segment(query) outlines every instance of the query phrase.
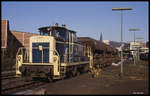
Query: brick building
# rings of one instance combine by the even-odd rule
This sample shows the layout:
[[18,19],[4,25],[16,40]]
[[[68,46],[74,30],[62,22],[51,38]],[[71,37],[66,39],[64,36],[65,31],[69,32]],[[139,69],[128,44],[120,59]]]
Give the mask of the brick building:
[[9,29],[9,25],[8,27],[9,23],[8,20],[1,20],[1,53],[4,54],[5,54],[5,53],[7,46],[7,37],[8,33],[7,35]]
[[35,35],[39,35],[40,34],[36,34],[24,32],[10,30],[9,25],[9,21],[7,20],[1,20],[1,60],[2,58],[1,65],[1,69],[4,70],[11,70],[13,66],[14,68],[16,61],[16,54],[19,48],[19,47],[23,47],[28,48],[29,46],[29,39],[30,37]]

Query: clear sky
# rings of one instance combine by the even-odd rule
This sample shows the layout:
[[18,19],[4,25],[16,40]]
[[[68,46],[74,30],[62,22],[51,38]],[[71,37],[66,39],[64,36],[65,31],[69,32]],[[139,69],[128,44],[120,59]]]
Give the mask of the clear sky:
[[9,20],[10,26],[10,30],[14,30],[21,31],[25,32],[38,33],[38,28],[46,26],[53,25],[57,22],[61,26],[62,24],[66,24],[66,27],[77,32],[77,36],[84,37],[91,37],[95,39],[99,40],[101,32],[103,33],[103,40],[121,41],[120,40],[121,29],[120,25],[121,21],[120,11],[112,11],[112,8],[129,7],[134,9],[132,10],[124,11],[123,14],[123,41],[133,41],[133,36],[134,38],[133,32],[128,31],[129,28],[138,28],[142,29],[140,31],[136,31],[136,37],[144,38],[143,41],[145,41],[149,40],[148,20],[149,15],[148,12],[149,2],[143,1],[143,2],[138,1],[130,2],[132,1],[124,2],[114,2],[109,1],[105,2],[100,1],[94,2],[65,2],[67,1],[59,2],[54,1],[48,2],[9,2],[4,2],[4,1],[0,4],[2,4],[2,19],[6,19]]

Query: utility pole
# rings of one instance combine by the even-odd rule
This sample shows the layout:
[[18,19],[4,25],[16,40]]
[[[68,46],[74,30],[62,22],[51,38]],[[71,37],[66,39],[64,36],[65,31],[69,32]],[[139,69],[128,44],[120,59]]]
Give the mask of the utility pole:
[[[122,46],[123,42],[123,11],[128,10],[132,10],[132,8],[112,8],[112,11],[121,11],[121,46]],[[120,75],[122,78],[123,74],[123,52],[122,47],[121,48],[121,70]]]

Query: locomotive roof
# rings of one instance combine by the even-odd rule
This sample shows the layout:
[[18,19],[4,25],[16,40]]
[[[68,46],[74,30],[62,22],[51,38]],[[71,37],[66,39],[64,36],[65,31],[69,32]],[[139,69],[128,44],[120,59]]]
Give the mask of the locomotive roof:
[[48,28],[52,29],[63,30],[68,30],[69,32],[76,33],[75,31],[67,29],[68,28],[57,26],[44,26],[46,27],[41,27],[37,29],[41,31],[42,30],[47,30]]

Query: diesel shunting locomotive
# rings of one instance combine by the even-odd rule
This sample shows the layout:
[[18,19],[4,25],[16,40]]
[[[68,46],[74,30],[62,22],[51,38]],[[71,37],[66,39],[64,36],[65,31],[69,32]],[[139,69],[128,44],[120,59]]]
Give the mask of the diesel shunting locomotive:
[[[99,41],[94,41],[94,43],[90,42],[95,45],[92,45],[87,43],[80,39],[80,40],[77,39],[76,32],[72,30],[67,29],[65,25],[64,24],[60,27],[57,22],[55,26],[51,26],[43,27],[39,28],[40,35],[30,37],[30,43],[29,48],[19,48],[19,49],[16,56],[16,75],[27,76],[32,76],[30,77],[38,76],[42,76],[46,77],[51,80],[56,79],[60,79],[64,78],[68,76],[75,76],[83,72],[85,72],[92,68],[94,66],[93,59],[94,54],[98,53],[99,54],[104,53],[102,54],[112,53],[111,56],[115,53],[115,57],[116,55],[116,51],[115,51],[110,47],[103,44],[103,46],[99,45]],[[104,50],[103,51],[103,47],[105,46]],[[100,52],[99,50],[98,48],[100,48]]]
[[78,74],[78,72],[87,71],[89,66],[90,60],[90,47],[89,47],[85,44],[80,43],[82,42],[77,42],[76,32],[65,28],[65,24],[61,27],[59,27],[56,23],[56,26],[52,26],[44,27],[39,28],[40,35],[38,36],[33,36],[30,38],[30,42],[29,49],[21,48],[19,48],[16,58],[16,73],[17,75],[28,76],[44,74],[46,76],[51,79],[57,79],[67,77],[65,76],[69,74],[74,75]]

